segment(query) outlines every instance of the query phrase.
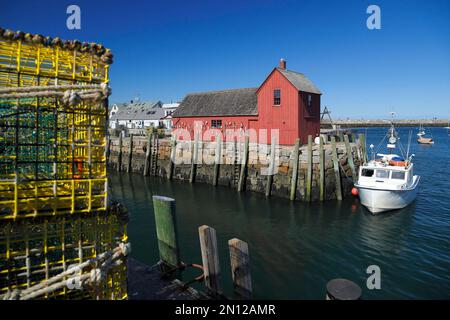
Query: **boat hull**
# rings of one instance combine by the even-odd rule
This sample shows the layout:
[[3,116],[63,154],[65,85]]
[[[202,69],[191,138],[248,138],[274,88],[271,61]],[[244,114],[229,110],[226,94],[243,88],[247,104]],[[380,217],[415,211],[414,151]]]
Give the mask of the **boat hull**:
[[359,193],[359,197],[362,205],[364,205],[371,213],[376,214],[383,212],[404,208],[413,202],[417,196],[418,190],[418,183],[419,177],[416,176],[413,185],[410,189],[404,190],[394,190],[380,189],[361,186],[357,186]]

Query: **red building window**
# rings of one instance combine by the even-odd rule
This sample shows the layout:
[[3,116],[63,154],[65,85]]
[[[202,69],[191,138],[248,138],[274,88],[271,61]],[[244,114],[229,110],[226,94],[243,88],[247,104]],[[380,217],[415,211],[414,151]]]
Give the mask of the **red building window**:
[[222,128],[222,120],[212,120],[211,123],[211,127],[214,128]]
[[281,90],[279,89],[275,89],[274,92],[274,104],[275,106],[279,106],[281,103]]

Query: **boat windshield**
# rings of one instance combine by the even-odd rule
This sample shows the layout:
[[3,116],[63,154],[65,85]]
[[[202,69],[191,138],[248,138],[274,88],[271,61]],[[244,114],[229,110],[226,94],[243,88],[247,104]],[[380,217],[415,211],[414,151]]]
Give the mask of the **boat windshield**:
[[405,178],[405,172],[396,171],[392,171],[391,178],[391,179],[400,180],[404,180]]
[[378,169],[377,171],[376,169],[376,176],[377,178],[388,179],[389,177],[389,170],[382,170]]
[[361,175],[365,177],[372,177],[374,174],[374,170],[372,169],[362,169],[362,171]]

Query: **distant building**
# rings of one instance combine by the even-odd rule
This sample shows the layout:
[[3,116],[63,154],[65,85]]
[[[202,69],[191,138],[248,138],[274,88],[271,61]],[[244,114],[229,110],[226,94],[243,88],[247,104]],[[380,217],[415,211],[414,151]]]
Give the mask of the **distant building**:
[[178,103],[165,103],[161,106],[163,107],[165,116],[162,120],[164,125],[167,129],[172,129],[173,124],[172,123],[172,114],[177,108],[180,104]]
[[[147,127],[157,127],[164,124],[162,119],[166,116],[166,110],[162,108],[162,103],[158,101],[156,102],[140,102],[136,103],[132,102],[124,104],[120,104],[114,105],[110,112],[110,128],[118,128],[122,127],[130,129],[143,129]],[[114,108],[115,105],[118,108]]]
[[292,145],[298,137],[304,144],[309,134],[315,136],[320,133],[320,116],[321,92],[304,74],[286,69],[286,62],[282,59],[279,66],[274,68],[258,88],[226,90],[187,94],[173,115],[174,128],[182,128],[188,130],[193,138],[194,125],[200,123],[202,132],[212,127],[223,132],[227,129],[240,129],[244,131],[251,129],[267,129],[269,135],[266,140],[270,143],[270,129],[279,129],[279,144]]

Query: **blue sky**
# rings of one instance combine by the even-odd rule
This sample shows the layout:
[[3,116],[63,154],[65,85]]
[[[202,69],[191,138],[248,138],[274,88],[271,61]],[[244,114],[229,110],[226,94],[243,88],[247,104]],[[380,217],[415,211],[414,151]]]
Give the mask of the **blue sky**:
[[[71,39],[99,42],[112,49],[115,57],[111,70],[112,102],[123,102],[138,96],[143,100],[179,101],[189,92],[259,86],[281,57],[286,59],[288,69],[305,73],[323,92],[322,106],[329,106],[334,118],[370,118],[387,117],[389,111],[394,110],[403,118],[428,118],[435,117],[450,118],[450,0],[426,1],[378,1],[348,0],[344,1],[220,0],[103,1],[4,1],[1,6],[0,27]],[[66,25],[66,7],[75,3],[81,7],[81,30],[67,30]],[[371,3],[381,7],[381,30],[366,29],[367,8]]]

